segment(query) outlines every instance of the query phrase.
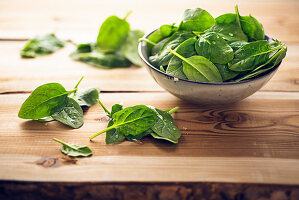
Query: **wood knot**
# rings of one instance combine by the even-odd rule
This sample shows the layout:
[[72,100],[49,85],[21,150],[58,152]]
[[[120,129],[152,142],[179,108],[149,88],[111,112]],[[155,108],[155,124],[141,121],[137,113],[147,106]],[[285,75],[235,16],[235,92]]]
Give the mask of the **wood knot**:
[[61,156],[63,157],[52,158],[54,157],[49,157],[41,158],[40,160],[36,161],[36,164],[46,168],[54,167],[58,167],[66,165],[72,165],[77,164],[77,160],[78,161],[76,158],[72,158],[67,156]]

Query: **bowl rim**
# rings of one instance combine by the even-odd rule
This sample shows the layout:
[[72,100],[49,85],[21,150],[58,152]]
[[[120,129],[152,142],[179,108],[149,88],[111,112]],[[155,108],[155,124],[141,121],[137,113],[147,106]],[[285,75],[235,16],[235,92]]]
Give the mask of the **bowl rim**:
[[[277,70],[281,63],[281,62],[265,73],[256,77],[252,78],[237,82],[219,82],[221,83],[215,82],[202,82],[194,81],[177,77],[166,73],[158,69],[151,64],[144,56],[142,52],[142,49],[145,48],[147,43],[144,41],[139,41],[138,48],[138,53],[143,62],[145,62],[147,66],[159,73],[162,74],[167,77],[178,81],[183,81],[197,84],[212,85],[231,85],[247,83],[252,81],[260,79],[268,75]],[[154,29],[154,30],[149,32],[145,34],[142,38],[146,38],[146,39],[158,29]],[[266,40],[273,39],[267,35],[265,35],[265,38]]]

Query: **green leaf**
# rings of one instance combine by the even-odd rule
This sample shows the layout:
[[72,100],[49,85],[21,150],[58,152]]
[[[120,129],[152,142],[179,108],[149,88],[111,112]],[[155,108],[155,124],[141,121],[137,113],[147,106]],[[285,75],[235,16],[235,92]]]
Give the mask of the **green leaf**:
[[[166,70],[166,73],[183,79],[187,79],[187,78],[183,71],[183,64],[181,59],[174,55],[173,55]],[[177,47],[176,52],[184,57],[188,57],[192,56],[196,54],[195,47],[195,42],[198,41],[194,38],[189,38],[191,39],[188,39],[183,42]]]
[[114,128],[116,128],[117,129],[119,134],[128,135],[137,135],[143,132],[152,127],[152,126],[155,122],[155,116],[152,110],[147,107],[143,105],[138,105],[136,106],[128,107],[124,109],[113,114],[112,118],[114,123],[113,125],[89,137],[91,139],[105,132]]
[[52,33],[53,34],[48,34],[43,36],[39,36],[32,39],[27,42],[23,48],[21,52],[21,56],[25,58],[34,58],[39,56],[43,56],[54,52],[63,47],[64,47],[65,43],[65,42],[59,39]]
[[143,64],[143,63],[138,53],[138,43],[140,38],[143,37],[144,34],[145,33],[139,30],[132,30],[134,31],[129,31],[128,35],[124,43],[121,47],[121,51],[124,56],[131,62],[137,66],[142,66]]
[[232,60],[234,56],[234,54],[233,50],[222,37],[220,37],[217,33],[213,32],[208,32],[208,33],[201,35],[197,43],[195,43],[195,47],[197,54],[206,58],[210,60],[211,62],[221,64],[226,64]]
[[63,109],[51,115],[53,118],[54,119],[60,122],[73,128],[80,128],[83,124],[83,111],[79,104],[72,98],[67,98],[67,103],[63,108]]
[[213,26],[215,22],[215,20],[210,13],[200,8],[196,8],[194,9],[187,9],[184,11],[181,24],[179,26],[178,30],[198,31],[203,31]]
[[169,39],[169,37],[165,38],[157,43],[151,50],[151,55],[153,56],[159,53],[160,50]]
[[195,36],[194,35],[194,34],[190,32],[182,31],[178,31],[180,32],[175,32],[164,44],[161,48],[158,54],[149,57],[149,60],[151,63],[152,64],[158,68],[161,66],[165,66],[168,65],[169,62],[172,57],[172,54],[168,52],[168,50],[169,48],[174,49],[178,46],[183,42],[188,39]]
[[229,45],[233,50],[235,52],[242,47],[247,44],[250,44],[248,42],[244,41],[231,41],[233,42],[228,42]]
[[237,40],[248,41],[248,39],[241,27],[238,19],[236,14],[228,13],[226,14],[224,14],[216,18],[216,24],[207,31],[212,32],[216,32],[227,41],[235,41]]
[[113,15],[113,16],[108,17],[103,23],[100,28],[99,33],[97,38],[97,42],[96,46],[102,50],[100,51],[109,52],[114,52],[118,50],[124,42],[125,41],[127,36],[130,29],[130,26],[126,19],[121,19],[118,17]]
[[180,138],[181,134],[180,130],[177,128],[172,117],[168,112],[160,110],[156,108],[150,107],[155,113],[157,115],[155,123],[151,128],[151,129],[154,133],[155,134],[151,133],[152,136],[158,139],[162,139],[167,140],[173,143],[178,143],[178,139]]
[[223,65],[225,64],[215,64],[217,63],[213,64],[216,66],[218,70],[221,75],[223,81],[226,81],[234,78],[240,74],[240,72],[236,72],[229,69],[227,64]]
[[122,68],[131,66],[131,62],[126,58],[119,52],[113,53],[103,53],[99,51],[95,50],[91,51],[93,52],[89,52],[81,53],[77,51],[73,52],[70,56],[75,60],[78,60],[99,68],[107,69],[118,68]]
[[53,117],[49,116],[48,117],[44,117],[37,120],[40,122],[49,122],[54,121]]
[[87,88],[79,90],[73,95],[70,96],[77,101],[80,106],[87,106],[89,107],[97,103],[97,99],[99,98],[99,90],[96,88]]
[[166,72],[163,66],[160,66],[160,71],[164,72],[165,74]]
[[235,56],[233,60],[231,65],[229,65],[229,69],[235,71],[243,71],[252,70],[256,68],[256,67],[265,63],[269,58],[270,53],[276,49],[271,49],[267,41],[263,40],[262,41],[258,41],[252,42],[243,46],[235,52]]
[[130,134],[124,137],[128,140],[131,141],[135,141],[140,140],[144,137],[152,133],[153,131],[150,129],[147,130],[137,135],[130,135]]
[[249,40],[249,41],[264,40],[265,36],[263,27],[262,25],[257,19],[250,15],[248,16],[240,16],[237,5],[235,8],[237,16],[239,17],[241,26],[244,33],[248,36]]
[[63,146],[61,150],[61,152],[69,156],[76,157],[82,156],[85,157],[92,155],[92,153],[91,149],[87,146],[81,146],[73,144],[66,143],[62,141],[55,138],[52,139],[57,142],[62,144]]
[[177,28],[177,27],[173,26],[175,25],[169,25],[168,24],[160,26],[157,30],[148,37],[148,40],[152,41],[153,43],[157,43],[161,41],[167,37],[171,36]]
[[[106,133],[106,137],[105,140],[106,144],[110,144],[123,141],[125,138],[125,136],[121,134],[119,134],[117,129],[113,128],[115,129],[108,130]],[[111,118],[113,114],[123,109],[123,105],[118,104],[114,104],[112,107],[111,112],[106,112],[106,115]],[[107,128],[113,125],[114,124],[113,119],[111,119],[108,124]],[[106,109],[102,106],[103,104],[100,105],[104,108],[104,110]]]
[[24,119],[38,119],[50,116],[54,113],[61,110],[67,103],[67,95],[74,91],[66,91],[64,87],[61,84],[57,83],[49,83],[42,85],[35,89],[32,93],[25,101],[22,105],[17,116]]
[[201,56],[194,56],[187,58],[185,58],[180,55],[176,52],[170,49],[168,50],[175,55],[183,60],[183,71],[189,80],[197,81],[202,82],[222,82],[222,78],[216,66],[210,61],[206,58]]

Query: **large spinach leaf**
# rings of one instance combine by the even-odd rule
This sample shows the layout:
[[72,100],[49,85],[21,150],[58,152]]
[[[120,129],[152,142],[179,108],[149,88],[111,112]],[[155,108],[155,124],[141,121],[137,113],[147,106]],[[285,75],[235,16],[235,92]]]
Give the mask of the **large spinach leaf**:
[[201,35],[197,43],[195,43],[195,47],[197,54],[204,57],[208,59],[214,63],[222,64],[226,64],[232,60],[234,56],[234,54],[233,50],[222,37],[220,37],[217,33],[213,32],[208,32],[208,33]]
[[92,155],[92,153],[91,149],[87,146],[81,146],[73,144],[66,143],[62,141],[55,138],[53,138],[53,140],[63,145],[61,152],[69,156],[76,157],[82,156],[84,157]]
[[182,21],[179,26],[178,29],[179,30],[198,31],[202,32],[203,31],[213,26],[215,22],[215,20],[212,15],[205,10],[204,10],[200,8],[196,8],[194,9],[186,9],[183,14]]
[[61,84],[57,83],[49,83],[42,85],[35,89],[32,93],[25,101],[22,105],[17,116],[24,119],[38,119],[50,116],[56,112],[61,110],[67,103],[67,97],[69,93],[74,92],[72,91],[66,91],[64,87]]
[[137,30],[132,30],[134,31],[129,31],[128,35],[124,43],[121,47],[121,51],[124,56],[131,62],[137,66],[142,66],[143,63],[142,62],[141,58],[139,57],[138,50],[138,42],[141,37],[143,37],[144,33],[144,32]]
[[[174,76],[185,79],[187,78],[183,71],[183,67],[182,60],[178,57],[174,55],[173,55],[166,70],[166,74],[167,73]],[[198,41],[194,38],[190,38],[183,42],[177,47],[176,52],[182,56],[187,58],[196,54],[195,47],[195,42]]]
[[120,17],[114,16],[114,15],[107,18],[102,24],[100,28],[99,33],[97,38],[97,42],[96,46],[102,50],[100,51],[109,52],[114,52],[118,50],[126,39],[127,36],[130,29],[130,26],[126,19],[129,13],[128,13],[126,17],[123,19],[118,18]]
[[80,128],[83,124],[83,111],[79,104],[72,98],[67,98],[67,103],[60,111],[56,112],[50,116],[53,118],[53,119],[58,121],[73,128]]
[[53,34],[49,34],[42,36],[38,36],[28,41],[23,48],[21,52],[21,56],[25,58],[34,58],[38,56],[43,56],[54,52],[63,47],[64,47],[65,43],[65,42],[57,38],[55,34],[51,33]]

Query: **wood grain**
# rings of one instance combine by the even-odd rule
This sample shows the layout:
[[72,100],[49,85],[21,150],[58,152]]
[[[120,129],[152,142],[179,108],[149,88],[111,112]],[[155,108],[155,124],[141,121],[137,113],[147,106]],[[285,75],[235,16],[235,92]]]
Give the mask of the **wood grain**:
[[[150,76],[146,69],[134,66],[124,69],[120,69],[106,70],[93,67],[80,62],[73,61],[68,55],[76,48],[70,43],[63,49],[54,54],[36,59],[21,59],[19,53],[25,42],[2,41],[0,45],[0,93],[22,91],[32,91],[41,84],[49,82],[58,82],[62,84],[67,88],[72,88],[79,78],[84,74],[85,78],[82,83],[82,87],[86,86],[97,87],[104,91],[164,91]],[[261,89],[263,91],[299,91],[299,58],[298,54],[299,50],[299,45],[288,45],[287,57],[283,61],[278,71],[269,83]]]
[[[298,124],[299,114],[299,93],[259,92],[254,95],[236,104],[219,107],[202,107],[186,103],[166,93],[109,93],[101,94],[101,99],[109,108],[112,104],[122,102],[126,106],[140,104],[152,105],[162,109],[166,109],[176,106],[182,107],[174,116],[176,123],[183,133],[178,145],[173,145],[166,142],[158,142],[150,137],[144,139],[140,142],[125,142],[113,145],[106,145],[104,141],[104,134],[89,142],[88,136],[106,127],[108,121],[103,112],[97,105],[92,107],[84,115],[85,125],[77,130],[69,128],[56,122],[42,123],[17,118],[18,109],[28,94],[22,94],[0,95],[0,128],[0,160],[0,179],[9,180],[48,181],[205,181],[295,184],[299,184],[299,159],[299,128]],[[60,145],[52,141],[53,136],[71,143],[90,145],[95,155],[89,158],[70,160],[59,153]],[[81,174],[82,171],[86,172],[81,175],[73,176],[73,174]],[[15,164],[19,168],[14,168]]]

